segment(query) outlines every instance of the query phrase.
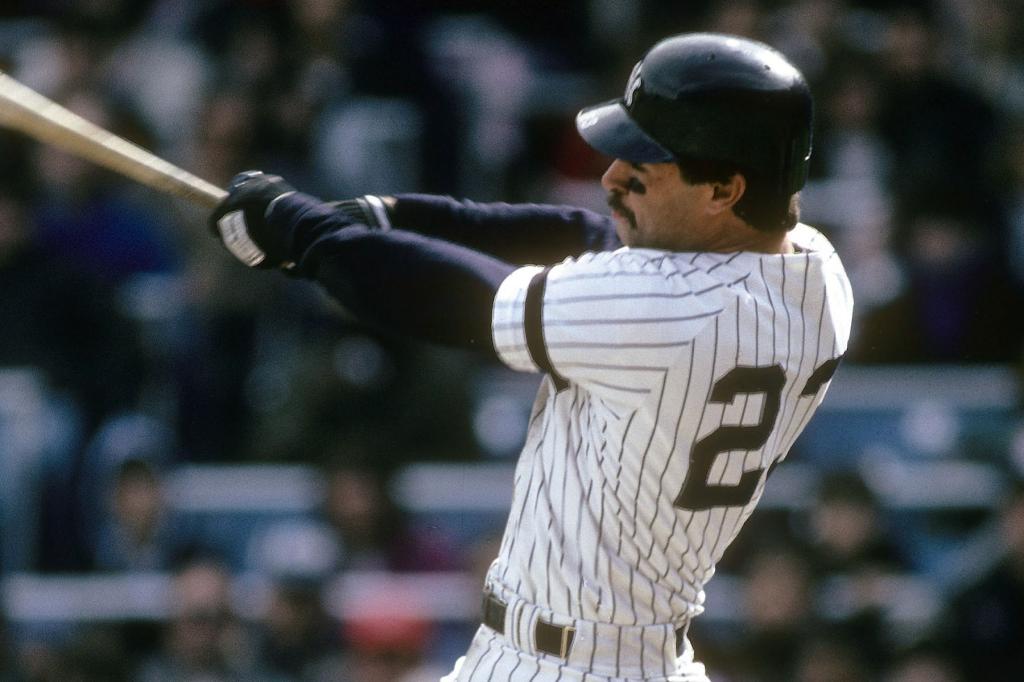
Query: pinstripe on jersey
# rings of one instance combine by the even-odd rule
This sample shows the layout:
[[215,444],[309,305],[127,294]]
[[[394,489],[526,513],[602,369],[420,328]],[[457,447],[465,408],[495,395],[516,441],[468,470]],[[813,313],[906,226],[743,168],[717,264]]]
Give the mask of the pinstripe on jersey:
[[[493,309],[493,336],[500,357],[514,370],[537,371],[548,362],[565,385],[545,377],[533,408],[526,441],[516,469],[513,502],[500,552],[488,575],[489,586],[548,610],[558,618],[626,626],[681,625],[703,610],[705,582],[761,496],[768,470],[782,459],[819,404],[849,337],[852,306],[850,286],[838,257],[824,236],[801,224],[789,233],[799,252],[787,255],[698,253],[670,253],[639,248],[586,254],[548,269],[527,266],[513,272],[500,287]],[[624,650],[621,642],[593,643],[594,665],[615,676],[670,675],[674,661],[652,669],[643,649],[662,650],[662,641],[641,641]],[[521,679],[494,672],[509,661],[476,638],[458,680]],[[545,278],[540,314],[530,314],[529,294],[538,277]],[[569,663],[553,679],[580,679],[586,668]],[[546,348],[547,359],[537,358],[537,340]],[[539,668],[522,664],[530,680]]]

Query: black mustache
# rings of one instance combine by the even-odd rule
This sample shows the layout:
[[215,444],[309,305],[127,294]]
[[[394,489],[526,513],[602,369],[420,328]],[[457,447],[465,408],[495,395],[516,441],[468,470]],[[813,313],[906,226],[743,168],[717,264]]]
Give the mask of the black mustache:
[[613,192],[608,194],[606,201],[609,206],[616,212],[625,217],[632,229],[637,230],[634,213],[626,207],[622,202],[622,193],[618,192]]
[[630,213],[629,212],[622,202],[622,194],[617,192],[613,192],[608,194],[606,201],[609,207],[618,212],[624,214]]

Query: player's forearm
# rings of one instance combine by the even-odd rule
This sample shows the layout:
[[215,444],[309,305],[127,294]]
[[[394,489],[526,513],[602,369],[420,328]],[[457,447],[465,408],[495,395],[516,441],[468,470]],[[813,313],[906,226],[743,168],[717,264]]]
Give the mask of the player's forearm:
[[441,240],[396,229],[384,231],[352,224],[330,207],[306,195],[296,194],[283,198],[274,212],[274,223],[287,232],[291,260],[295,261],[297,274],[315,280],[364,322],[384,330],[423,340],[470,348],[495,356],[490,329],[493,300],[498,286],[515,267],[483,253]]
[[551,264],[587,251],[613,250],[620,246],[612,224],[607,217],[580,208],[529,204],[479,203],[468,201],[458,201],[450,197],[418,194],[402,194],[394,196],[394,203],[388,208],[388,216],[393,227],[461,244],[515,264]]

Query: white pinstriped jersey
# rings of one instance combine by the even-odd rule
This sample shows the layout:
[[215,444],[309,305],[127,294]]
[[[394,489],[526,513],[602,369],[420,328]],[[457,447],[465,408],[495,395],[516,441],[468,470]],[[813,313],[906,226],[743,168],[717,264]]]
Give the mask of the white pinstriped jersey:
[[[515,476],[513,502],[500,552],[487,577],[490,589],[548,610],[556,617],[624,626],[682,625],[704,609],[703,585],[761,496],[768,473],[785,455],[818,406],[849,339],[852,308],[851,288],[839,259],[829,242],[813,228],[799,224],[789,235],[798,252],[782,256],[753,253],[678,253],[626,248],[569,259],[547,270],[530,266],[518,269],[503,282],[493,306],[493,336],[501,359],[514,370],[549,371],[538,393]],[[515,679],[496,655],[490,664],[485,649],[475,640],[458,680]],[[621,668],[606,671],[609,678],[627,674],[627,658],[645,660],[645,647],[661,657],[664,643],[642,640],[612,654]],[[655,662],[649,670],[668,676]]]

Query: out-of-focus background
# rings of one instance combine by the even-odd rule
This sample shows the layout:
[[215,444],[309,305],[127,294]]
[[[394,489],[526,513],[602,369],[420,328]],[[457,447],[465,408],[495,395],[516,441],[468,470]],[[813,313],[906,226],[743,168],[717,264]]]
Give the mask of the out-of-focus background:
[[[1024,7],[1018,0],[687,0],[474,1],[470,0],[5,0],[0,8],[0,68],[67,106],[220,185],[243,169],[262,168],[328,200],[367,193],[427,191],[477,199],[570,203],[604,210],[598,179],[607,161],[587,149],[574,133],[573,114],[581,106],[619,95],[634,60],[658,38],[685,30],[716,30],[760,38],[778,47],[804,70],[817,96],[817,128],[811,180],[803,193],[804,218],[833,238],[847,265],[858,302],[853,345],[819,414],[772,480],[761,506],[707,588],[708,610],[690,630],[715,682],[937,682],[1024,680],[1024,426],[1019,401],[1024,311]],[[243,269],[207,235],[202,211],[5,132],[0,136],[0,681],[331,680],[414,682],[436,679],[465,647],[477,624],[481,575],[495,552],[511,493],[511,473],[537,377],[513,374],[465,353],[414,344],[364,329],[307,283]]]

